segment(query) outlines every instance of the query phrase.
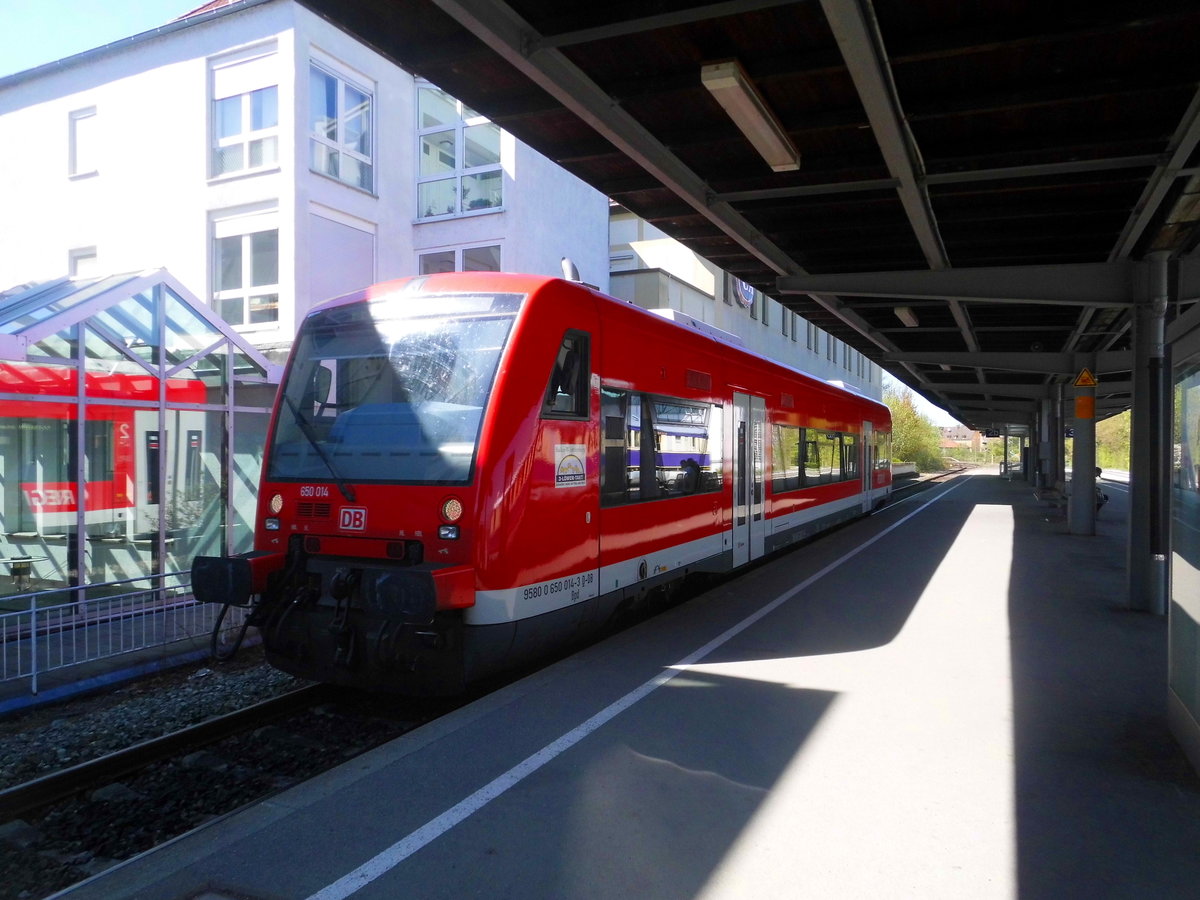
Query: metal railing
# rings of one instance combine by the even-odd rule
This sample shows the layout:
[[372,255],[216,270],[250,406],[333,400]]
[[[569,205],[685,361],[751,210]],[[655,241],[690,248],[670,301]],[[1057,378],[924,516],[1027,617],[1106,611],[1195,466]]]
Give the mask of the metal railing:
[[[61,588],[7,596],[0,601],[7,610],[0,610],[0,682],[29,678],[31,693],[37,693],[39,674],[190,639],[207,641],[221,608],[218,604],[197,603],[192,596],[189,573],[173,573],[70,588]],[[231,607],[222,624],[222,633],[239,630],[248,611]],[[59,595],[68,602],[54,603]]]

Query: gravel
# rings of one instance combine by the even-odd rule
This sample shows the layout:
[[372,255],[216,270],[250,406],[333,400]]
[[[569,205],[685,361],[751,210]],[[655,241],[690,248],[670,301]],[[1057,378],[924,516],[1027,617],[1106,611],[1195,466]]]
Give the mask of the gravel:
[[12,786],[42,774],[109,753],[304,686],[306,682],[266,666],[260,647],[246,647],[229,663],[194,664],[154,676],[104,694],[74,699],[0,720],[0,788]]

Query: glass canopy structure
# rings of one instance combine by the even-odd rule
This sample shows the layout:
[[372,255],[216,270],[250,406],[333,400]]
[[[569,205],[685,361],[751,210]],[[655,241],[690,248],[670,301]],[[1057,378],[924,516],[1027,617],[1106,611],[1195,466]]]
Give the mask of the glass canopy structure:
[[261,454],[280,371],[163,269],[94,279],[62,279],[0,292],[0,597],[35,591],[59,591],[146,579],[159,582],[189,570],[196,554],[219,554],[249,550]]

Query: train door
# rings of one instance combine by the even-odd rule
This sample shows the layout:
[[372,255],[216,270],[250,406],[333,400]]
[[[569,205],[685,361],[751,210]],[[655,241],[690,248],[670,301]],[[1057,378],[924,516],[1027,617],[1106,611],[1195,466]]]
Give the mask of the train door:
[[733,455],[733,565],[742,565],[763,555],[765,548],[765,505],[764,501],[766,412],[764,398],[734,393],[734,405],[732,449]]
[[861,470],[862,509],[863,513],[869,513],[873,505],[872,495],[875,464],[875,449],[873,435],[873,425],[869,422],[863,422],[861,438],[861,444],[863,448],[862,471]]

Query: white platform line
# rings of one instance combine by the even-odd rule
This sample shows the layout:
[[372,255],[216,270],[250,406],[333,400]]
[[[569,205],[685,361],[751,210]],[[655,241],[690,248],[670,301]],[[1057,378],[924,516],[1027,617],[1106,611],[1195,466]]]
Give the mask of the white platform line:
[[447,810],[344,876],[313,894],[308,900],[343,900],[379,878],[521,781],[688,668],[831,572],[887,535],[966,482],[960,478],[939,494],[860,545],[785,592],[660,674],[622,697]]

